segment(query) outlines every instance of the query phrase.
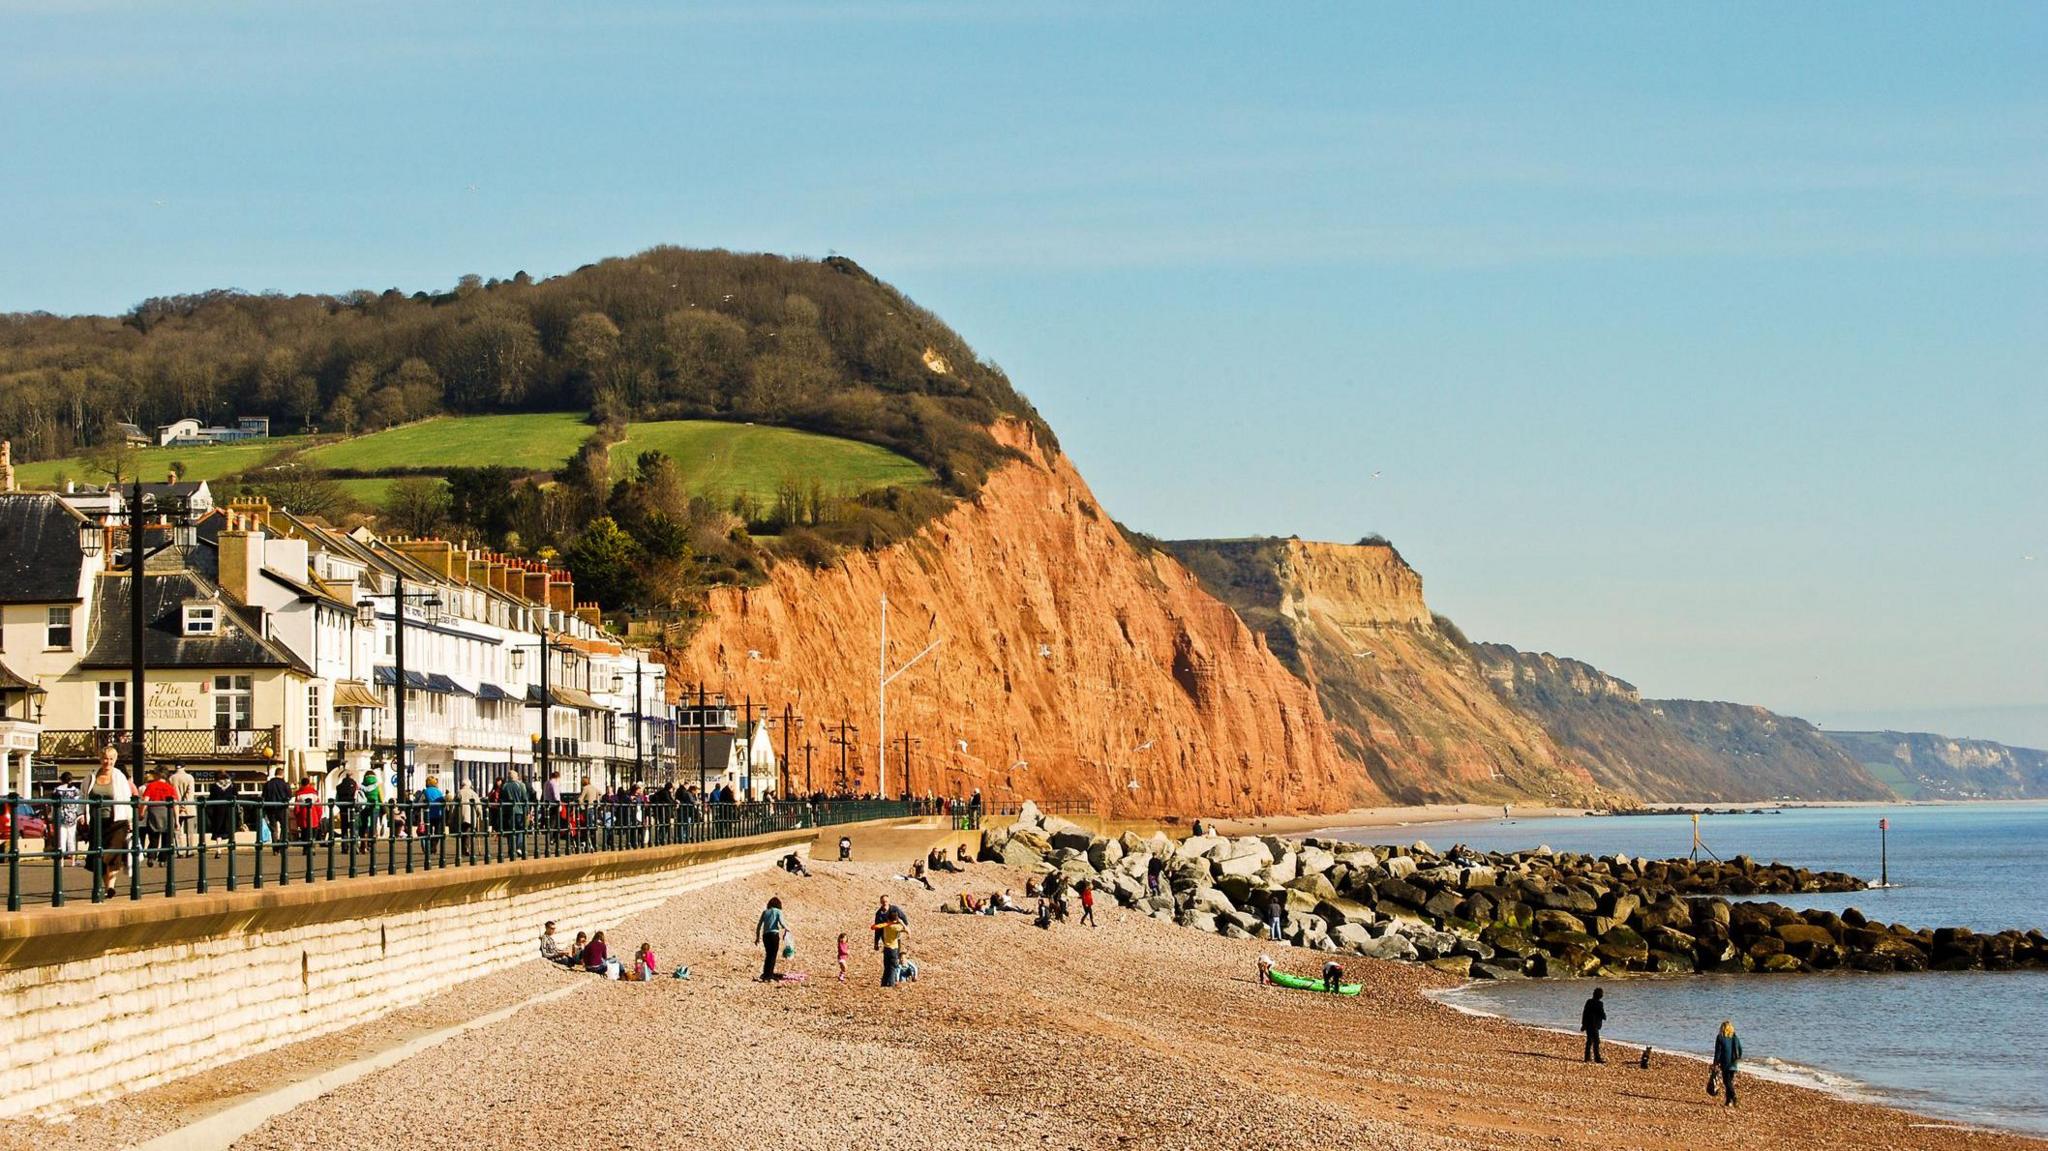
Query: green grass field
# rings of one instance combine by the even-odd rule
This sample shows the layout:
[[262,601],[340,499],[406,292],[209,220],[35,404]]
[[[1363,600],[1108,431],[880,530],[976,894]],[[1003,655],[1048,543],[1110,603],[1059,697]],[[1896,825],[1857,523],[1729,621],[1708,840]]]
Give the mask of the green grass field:
[[631,475],[638,454],[659,449],[679,462],[691,492],[729,498],[745,494],[766,503],[785,480],[820,483],[829,494],[851,494],[882,487],[929,483],[933,476],[922,466],[889,450],[870,444],[786,428],[704,420],[684,420],[630,424],[625,438],[610,451],[614,479]]
[[[163,481],[173,463],[183,464],[187,480],[215,481],[258,466],[268,460],[311,442],[308,436],[292,436],[228,444],[139,449],[131,453],[128,466],[136,470],[146,482]],[[17,464],[17,483],[23,487],[56,487],[62,479],[95,484],[104,483],[107,477],[99,472],[85,456]]]
[[563,466],[593,430],[581,412],[440,417],[320,446],[299,457],[306,468],[375,471],[396,468],[471,467],[503,465],[529,471],[553,471]]

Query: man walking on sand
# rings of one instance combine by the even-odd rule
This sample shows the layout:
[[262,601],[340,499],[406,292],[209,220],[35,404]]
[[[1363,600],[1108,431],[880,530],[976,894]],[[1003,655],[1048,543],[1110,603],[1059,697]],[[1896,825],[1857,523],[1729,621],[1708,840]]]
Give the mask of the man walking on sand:
[[1582,1009],[1581,1029],[1585,1034],[1583,1062],[1604,1063],[1600,1046],[1600,1033],[1605,1021],[1604,996],[1603,989],[1596,987]]

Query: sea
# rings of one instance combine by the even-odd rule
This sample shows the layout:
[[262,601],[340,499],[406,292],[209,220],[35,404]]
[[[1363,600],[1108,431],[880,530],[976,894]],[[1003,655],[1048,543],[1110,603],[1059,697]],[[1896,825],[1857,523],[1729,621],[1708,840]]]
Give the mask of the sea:
[[[1733,1020],[1744,1040],[1746,1071],[1904,1108],[1939,1121],[2048,1134],[2048,971],[1641,977],[1605,981],[1610,1058],[1635,1056],[1643,1044],[1667,1052],[1705,1055],[1721,1020]],[[1882,868],[1891,886],[1851,894],[1770,897],[1792,907],[1857,908],[1873,919],[1919,926],[1966,926],[1979,931],[2048,928],[2048,802],[1787,809],[1702,816],[1700,839],[1711,853],[1851,872],[1877,884]],[[1689,815],[1507,819],[1329,831],[1325,836],[1359,842],[1512,851],[1547,846],[1553,850],[1663,858],[1688,856],[1693,846]],[[1470,984],[1440,996],[1450,1006],[1574,1032],[1591,981],[1530,981]]]

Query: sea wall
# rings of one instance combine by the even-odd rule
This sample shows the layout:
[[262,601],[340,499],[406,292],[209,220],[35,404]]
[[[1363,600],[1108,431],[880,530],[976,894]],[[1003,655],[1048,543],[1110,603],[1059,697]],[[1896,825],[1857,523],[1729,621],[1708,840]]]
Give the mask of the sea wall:
[[69,907],[0,917],[0,1075],[0,1118],[27,1115],[49,1117],[288,1044],[349,1027],[450,990],[465,981],[533,958],[542,922],[556,919],[568,932],[606,929],[679,893],[765,868],[790,851],[808,854],[815,831],[793,831],[728,841],[202,896]]

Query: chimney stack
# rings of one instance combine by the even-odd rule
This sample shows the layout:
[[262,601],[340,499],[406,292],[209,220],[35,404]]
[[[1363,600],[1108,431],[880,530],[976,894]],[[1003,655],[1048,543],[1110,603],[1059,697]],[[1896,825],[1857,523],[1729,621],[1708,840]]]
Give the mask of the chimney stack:
[[240,510],[232,509],[227,513],[226,527],[218,534],[217,551],[220,588],[237,601],[247,605],[253,587],[263,568],[265,540],[261,529],[251,531],[249,519]]

